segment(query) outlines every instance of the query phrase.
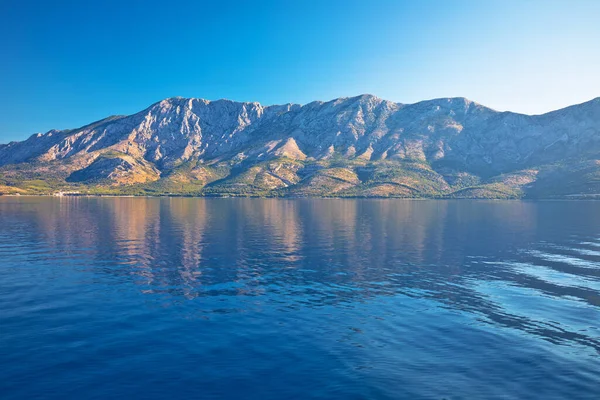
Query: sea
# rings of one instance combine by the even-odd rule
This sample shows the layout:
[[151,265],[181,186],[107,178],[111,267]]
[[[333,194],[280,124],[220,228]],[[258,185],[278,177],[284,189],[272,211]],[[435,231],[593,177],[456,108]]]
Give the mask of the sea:
[[600,399],[600,201],[540,201],[337,199],[22,197],[0,197],[0,399],[547,399]]

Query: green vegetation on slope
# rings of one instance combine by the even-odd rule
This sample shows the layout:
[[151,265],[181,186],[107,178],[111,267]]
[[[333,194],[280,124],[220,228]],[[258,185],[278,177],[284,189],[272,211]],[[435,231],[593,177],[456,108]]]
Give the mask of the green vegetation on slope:
[[[297,160],[281,157],[253,163],[216,162],[210,165],[194,160],[183,163],[164,174],[149,165],[137,162],[121,152],[103,153],[75,175],[69,167],[57,168],[51,163],[40,163],[19,168],[0,168],[0,194],[16,194],[49,195],[61,192],[85,195],[186,196],[335,197],[455,198],[507,199],[572,197],[576,195],[592,197],[600,193],[600,162],[595,160],[563,165],[553,165],[513,172],[485,179],[467,172],[448,169],[434,170],[428,163],[419,161],[390,160],[369,162],[361,159]],[[94,179],[87,179],[86,173]]]

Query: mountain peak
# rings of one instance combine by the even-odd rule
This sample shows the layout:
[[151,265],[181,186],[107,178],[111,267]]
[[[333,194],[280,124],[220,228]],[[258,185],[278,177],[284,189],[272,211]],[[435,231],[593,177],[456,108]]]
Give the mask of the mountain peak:
[[367,94],[363,94],[351,97],[349,99],[353,100],[364,101],[383,101],[382,99],[374,95],[366,93]]

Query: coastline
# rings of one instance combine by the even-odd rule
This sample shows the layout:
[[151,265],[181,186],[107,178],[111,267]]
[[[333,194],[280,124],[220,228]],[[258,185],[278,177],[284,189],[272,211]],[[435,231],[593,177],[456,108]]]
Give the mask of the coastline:
[[212,195],[205,196],[199,195],[180,195],[176,194],[154,195],[138,195],[88,194],[66,195],[42,194],[0,194],[0,198],[4,197],[25,198],[37,197],[50,198],[178,198],[201,199],[268,199],[291,200],[308,199],[331,200],[400,200],[423,201],[487,201],[592,201],[596,201],[600,200],[600,194],[586,195],[567,195],[559,197],[554,197],[534,198],[530,197],[514,198],[492,198],[462,197],[458,198],[448,197],[404,197],[382,196],[276,196],[262,196],[254,195],[242,196],[240,195],[236,196],[228,195],[224,196]]

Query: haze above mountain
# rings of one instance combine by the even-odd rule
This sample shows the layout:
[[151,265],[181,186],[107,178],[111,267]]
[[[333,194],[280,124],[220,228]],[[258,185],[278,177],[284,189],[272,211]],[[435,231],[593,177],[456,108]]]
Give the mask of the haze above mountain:
[[600,192],[600,98],[545,114],[533,116],[496,111],[463,98],[442,98],[411,104],[399,104],[368,95],[302,105],[292,104],[265,106],[255,103],[187,98],[168,98],[134,115],[110,117],[80,128],[34,135],[24,141],[0,145],[0,193],[43,194],[65,191],[95,194],[140,194],[306,196],[547,198],[565,196],[590,197]]

